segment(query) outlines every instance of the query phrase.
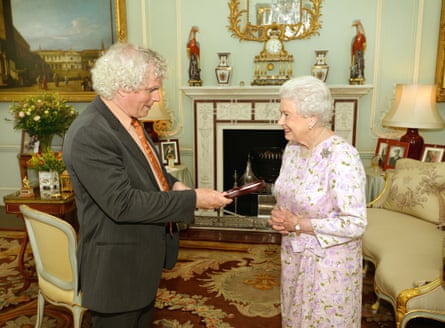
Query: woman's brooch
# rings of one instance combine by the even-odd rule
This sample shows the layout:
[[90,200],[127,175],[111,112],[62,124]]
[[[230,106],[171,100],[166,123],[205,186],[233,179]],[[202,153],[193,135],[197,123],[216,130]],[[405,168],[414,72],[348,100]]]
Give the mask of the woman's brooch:
[[322,159],[323,157],[324,159],[328,157],[330,154],[331,153],[328,148],[323,148],[321,152]]

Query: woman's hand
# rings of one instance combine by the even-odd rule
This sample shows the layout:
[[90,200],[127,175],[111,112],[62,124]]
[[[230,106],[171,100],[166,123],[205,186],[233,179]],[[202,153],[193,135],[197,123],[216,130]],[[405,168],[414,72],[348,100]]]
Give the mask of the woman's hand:
[[286,216],[288,212],[290,213],[291,212],[285,210],[280,208],[281,207],[275,207],[271,212],[271,216],[268,222],[274,230],[284,235],[286,235],[290,232],[286,227]]
[[[300,232],[313,233],[311,224],[310,219],[305,219],[295,214],[288,210],[279,207],[275,207],[271,212],[271,217],[268,221],[272,228],[277,231],[284,235],[285,235],[291,232],[295,232],[300,233]],[[297,232],[296,230],[297,223],[301,227]]]

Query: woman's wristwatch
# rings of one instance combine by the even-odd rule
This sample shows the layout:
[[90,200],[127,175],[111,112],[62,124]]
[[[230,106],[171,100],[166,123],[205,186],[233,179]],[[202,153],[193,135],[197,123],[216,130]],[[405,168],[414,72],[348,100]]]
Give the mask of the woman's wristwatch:
[[298,235],[301,231],[301,227],[300,223],[297,223],[295,226],[295,231]]

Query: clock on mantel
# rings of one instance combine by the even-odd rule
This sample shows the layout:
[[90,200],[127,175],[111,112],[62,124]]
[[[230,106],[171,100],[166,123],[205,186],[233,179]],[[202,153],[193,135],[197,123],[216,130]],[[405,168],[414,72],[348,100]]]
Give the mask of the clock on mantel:
[[290,55],[285,49],[283,42],[283,35],[281,29],[276,25],[271,25],[266,30],[264,34],[267,38],[264,42],[263,50],[254,59],[254,81],[250,84],[259,86],[276,85],[280,85],[292,77],[292,71],[293,55]]

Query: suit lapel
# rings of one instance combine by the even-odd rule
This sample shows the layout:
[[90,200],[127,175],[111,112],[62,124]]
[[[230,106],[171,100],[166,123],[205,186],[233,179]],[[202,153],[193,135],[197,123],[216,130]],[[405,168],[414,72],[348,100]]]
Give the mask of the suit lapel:
[[[154,184],[157,185],[155,177],[151,169],[143,152],[128,132],[122,125],[119,121],[108,108],[98,95],[94,101],[98,103],[96,107],[98,111],[105,119],[108,123],[111,129],[113,129],[121,142],[135,160],[139,162],[139,163],[150,176]],[[148,137],[146,132],[144,132],[145,136],[155,150],[156,148],[151,139]],[[165,175],[165,169],[162,164],[162,161],[160,161],[162,169]],[[158,158],[160,160],[158,152],[156,150],[156,155]]]

